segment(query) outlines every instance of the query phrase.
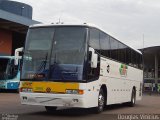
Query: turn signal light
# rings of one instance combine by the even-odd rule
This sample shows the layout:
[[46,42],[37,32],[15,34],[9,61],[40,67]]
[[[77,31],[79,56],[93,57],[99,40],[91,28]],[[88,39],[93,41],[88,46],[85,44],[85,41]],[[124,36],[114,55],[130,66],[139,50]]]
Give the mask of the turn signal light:
[[84,94],[84,90],[76,90],[72,89],[74,90],[66,90],[66,94],[80,94],[80,95]]
[[79,90],[79,94],[81,95],[84,94],[84,90]]
[[20,92],[33,92],[32,88],[20,88]]

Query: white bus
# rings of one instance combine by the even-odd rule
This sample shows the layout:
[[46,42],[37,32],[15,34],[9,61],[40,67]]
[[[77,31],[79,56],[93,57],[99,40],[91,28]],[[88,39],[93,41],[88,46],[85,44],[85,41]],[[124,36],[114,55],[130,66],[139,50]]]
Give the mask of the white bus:
[[21,79],[20,84],[20,96],[22,104],[31,105],[36,105],[45,106],[47,111],[53,111],[57,109],[57,107],[84,108],[93,108],[97,113],[102,112],[105,106],[113,104],[126,103],[131,106],[134,106],[136,100],[141,100],[142,96],[142,83],[143,79],[142,62],[142,55],[140,51],[131,48],[106,33],[102,30],[97,27],[87,24],[54,24],[56,25],[50,24],[52,25],[36,25],[30,27],[27,35],[23,58],[23,62]]

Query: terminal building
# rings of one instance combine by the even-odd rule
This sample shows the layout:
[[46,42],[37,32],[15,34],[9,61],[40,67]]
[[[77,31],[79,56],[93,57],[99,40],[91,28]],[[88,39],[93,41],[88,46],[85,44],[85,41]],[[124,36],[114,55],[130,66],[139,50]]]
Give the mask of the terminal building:
[[32,20],[32,7],[29,5],[23,3],[12,1],[4,0],[0,0],[0,55],[13,55],[16,48],[23,47],[24,45],[26,35],[28,27],[33,24],[37,24],[41,22],[39,22],[34,20]]
[[141,50],[143,54],[144,62],[144,86],[145,90],[150,90],[151,88],[151,86],[153,91],[157,91],[157,89],[160,93],[160,51],[159,53],[160,49],[160,46],[150,46],[152,47],[143,48],[145,49]]

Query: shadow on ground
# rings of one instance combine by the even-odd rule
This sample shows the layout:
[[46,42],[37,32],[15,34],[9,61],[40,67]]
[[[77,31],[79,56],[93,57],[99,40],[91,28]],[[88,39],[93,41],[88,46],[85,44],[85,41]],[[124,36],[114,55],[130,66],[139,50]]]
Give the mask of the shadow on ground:
[[[94,108],[85,109],[79,108],[75,108],[73,109],[65,109],[59,110],[52,112],[40,111],[42,112],[34,112],[26,114],[27,115],[33,115],[48,116],[74,116],[72,117],[77,116],[85,116],[92,115],[96,114],[94,110]],[[110,105],[106,107],[102,113],[109,111],[120,109],[127,107],[128,107],[127,105],[123,104],[116,104],[114,105]]]
[[0,89],[0,93],[19,93],[18,90],[10,90]]

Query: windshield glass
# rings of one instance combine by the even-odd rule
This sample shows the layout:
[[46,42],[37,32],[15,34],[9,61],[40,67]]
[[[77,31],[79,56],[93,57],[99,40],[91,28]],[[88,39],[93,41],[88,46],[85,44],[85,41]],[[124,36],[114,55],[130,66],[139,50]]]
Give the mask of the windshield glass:
[[86,28],[82,27],[73,27],[65,26],[67,27],[61,26],[63,27],[38,28],[30,29],[28,33],[24,55],[22,73],[21,79],[45,80],[82,80],[83,78],[83,69],[84,59],[86,48]]
[[6,77],[7,73],[6,75],[7,71],[7,67],[9,62],[9,59],[5,58],[0,58],[0,80],[2,80],[6,79],[7,75]]

